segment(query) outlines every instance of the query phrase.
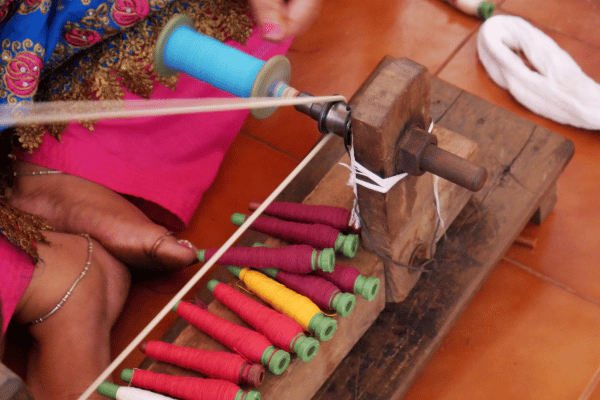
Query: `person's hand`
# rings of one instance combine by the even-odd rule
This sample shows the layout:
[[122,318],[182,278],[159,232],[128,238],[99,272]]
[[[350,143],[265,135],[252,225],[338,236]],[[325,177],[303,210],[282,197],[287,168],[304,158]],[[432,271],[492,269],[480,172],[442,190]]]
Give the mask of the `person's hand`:
[[[73,233],[87,233],[103,245],[106,250],[120,261],[143,271],[159,271],[163,269],[176,269],[188,266],[197,261],[196,254],[197,249],[189,247],[189,242],[179,241],[162,226],[154,223],[136,207],[121,195],[96,183],[69,174],[53,174],[40,176],[21,176],[9,199],[12,205],[24,211],[45,217],[58,232]],[[28,163],[19,163],[17,170],[39,170],[43,168]]]
[[263,33],[263,38],[274,41],[280,41],[302,33],[308,29],[311,24],[316,18],[320,10],[321,0],[251,0],[251,4],[259,25]]

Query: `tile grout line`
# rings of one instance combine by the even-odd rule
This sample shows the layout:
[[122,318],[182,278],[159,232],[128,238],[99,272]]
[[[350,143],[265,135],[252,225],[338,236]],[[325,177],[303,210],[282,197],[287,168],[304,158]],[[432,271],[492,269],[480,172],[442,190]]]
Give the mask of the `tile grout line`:
[[460,44],[456,47],[442,64],[436,71],[433,75],[438,76],[442,71],[451,61],[457,54],[466,44],[472,37],[473,35],[477,33],[481,25],[479,25],[479,26],[467,35]]
[[501,259],[506,261],[517,267],[522,269],[541,279],[578,297],[594,304],[600,307],[600,300],[582,293],[574,289],[569,286],[559,282],[519,262],[505,256]]

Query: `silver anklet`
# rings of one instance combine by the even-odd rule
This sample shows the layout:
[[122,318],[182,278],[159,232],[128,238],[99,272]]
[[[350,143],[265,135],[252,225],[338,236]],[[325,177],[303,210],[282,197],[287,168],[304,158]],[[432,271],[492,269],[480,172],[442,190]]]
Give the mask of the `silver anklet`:
[[62,306],[72,293],[74,289],[85,275],[88,271],[92,259],[93,245],[91,238],[88,234],[80,234],[88,240],[88,255],[86,263],[84,268],[80,275],[73,284],[60,301],[51,311],[39,318],[29,323],[28,325],[31,325],[39,323],[47,319],[62,307]]
[[16,171],[13,173],[15,177],[26,176],[51,175],[49,174],[59,174],[63,173],[62,171],[54,170],[41,170],[39,171],[25,171],[27,172],[20,171],[18,172]]

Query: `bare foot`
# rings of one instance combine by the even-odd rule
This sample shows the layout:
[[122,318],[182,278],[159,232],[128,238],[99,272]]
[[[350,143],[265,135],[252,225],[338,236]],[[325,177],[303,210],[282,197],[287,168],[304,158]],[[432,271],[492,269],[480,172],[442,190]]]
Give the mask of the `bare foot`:
[[[61,306],[41,322],[30,325],[28,329],[33,338],[33,345],[29,355],[26,384],[36,400],[67,400],[77,398],[110,363],[110,331],[118,316],[126,299],[130,281],[129,273],[126,267],[109,254],[98,242],[92,241],[91,252],[87,239],[81,236],[54,232],[44,232],[51,245],[38,244],[38,249],[41,260],[37,265],[31,282],[15,311],[15,321],[22,323],[29,323],[47,314],[62,302]],[[86,273],[81,275],[89,259],[89,266]],[[72,288],[69,295],[62,303],[65,294]],[[93,399],[103,399],[98,395],[93,395]]]
[[[11,204],[19,209],[45,217],[60,232],[77,233],[85,232],[98,241],[113,255],[122,262],[143,270],[154,271],[162,269],[175,269],[188,266],[196,262],[196,250],[178,242],[174,236],[168,234],[168,230],[164,227],[154,223],[137,208],[118,193],[90,181],[67,174],[50,174],[39,176],[21,176],[9,197]],[[21,162],[17,166],[17,171],[38,171],[47,169],[37,165]]]

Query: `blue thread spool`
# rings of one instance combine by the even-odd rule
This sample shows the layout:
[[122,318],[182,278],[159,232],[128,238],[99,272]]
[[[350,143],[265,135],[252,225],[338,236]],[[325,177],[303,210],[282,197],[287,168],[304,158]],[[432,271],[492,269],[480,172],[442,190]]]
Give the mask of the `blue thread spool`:
[[[265,62],[226,45],[217,40],[194,31],[191,18],[183,13],[172,18],[165,26],[158,38],[154,56],[154,65],[157,73],[164,76],[170,76],[180,71],[220,89],[239,97],[271,97],[270,89],[280,82],[287,84],[290,80],[290,64],[285,56],[274,56]],[[277,108],[251,110],[253,115],[257,119],[268,118]]]

